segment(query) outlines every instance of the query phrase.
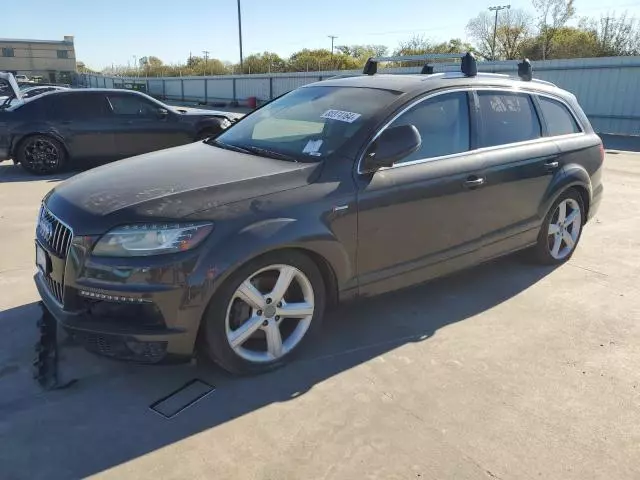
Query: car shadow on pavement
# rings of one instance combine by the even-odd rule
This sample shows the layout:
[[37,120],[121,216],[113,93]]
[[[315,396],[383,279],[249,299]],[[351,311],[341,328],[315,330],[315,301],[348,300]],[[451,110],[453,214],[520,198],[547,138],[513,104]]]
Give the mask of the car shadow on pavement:
[[[422,355],[429,355],[429,339],[445,326],[470,319],[514,297],[552,272],[553,268],[525,265],[518,256],[511,256],[425,285],[342,306],[327,314],[320,337],[294,362],[277,371],[254,377],[232,378],[210,365],[139,366],[95,357],[78,347],[66,346],[62,349],[61,372],[64,381],[75,377],[79,381],[65,390],[42,392],[30,377],[30,356],[36,336],[35,324],[40,310],[35,303],[0,312],[0,335],[4,345],[0,353],[0,459],[6,478],[77,478],[95,474],[276,403],[297,401],[320,382],[409,344],[422,342]],[[149,405],[196,377],[215,387],[215,391],[171,419],[166,419],[150,410]],[[215,445],[211,445],[211,454],[215,455]]]
[[35,175],[26,171],[19,165],[14,165],[13,162],[6,161],[4,162],[0,162],[0,183],[10,183],[17,182],[15,183],[35,181],[46,181],[50,182],[64,180],[73,176],[79,172],[71,171],[67,171],[59,174],[47,175]]

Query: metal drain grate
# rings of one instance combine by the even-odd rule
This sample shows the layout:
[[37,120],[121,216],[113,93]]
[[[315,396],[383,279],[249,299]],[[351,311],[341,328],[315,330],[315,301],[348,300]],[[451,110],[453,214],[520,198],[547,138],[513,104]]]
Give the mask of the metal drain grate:
[[215,387],[205,382],[198,379],[193,379],[178,389],[166,396],[158,400],[149,406],[150,409],[168,419],[172,418],[197,402],[215,390]]

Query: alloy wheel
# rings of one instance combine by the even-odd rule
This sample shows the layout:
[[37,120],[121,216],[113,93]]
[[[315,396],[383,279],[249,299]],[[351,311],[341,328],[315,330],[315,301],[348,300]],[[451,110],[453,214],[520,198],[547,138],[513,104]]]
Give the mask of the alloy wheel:
[[302,271],[290,265],[277,264],[262,268],[241,283],[231,298],[226,313],[226,334],[228,343],[236,354],[247,361],[258,363],[272,362],[284,356],[298,345],[305,335],[311,324],[315,308],[313,287],[310,281]]
[[24,162],[29,170],[40,173],[49,173],[54,171],[60,166],[60,153],[58,147],[52,142],[44,138],[36,138],[28,141],[24,148]]
[[561,260],[569,256],[576,246],[580,233],[582,222],[582,216],[579,203],[574,198],[567,198],[559,203],[554,213],[551,218],[548,228],[548,245],[549,251],[552,257],[557,260]]

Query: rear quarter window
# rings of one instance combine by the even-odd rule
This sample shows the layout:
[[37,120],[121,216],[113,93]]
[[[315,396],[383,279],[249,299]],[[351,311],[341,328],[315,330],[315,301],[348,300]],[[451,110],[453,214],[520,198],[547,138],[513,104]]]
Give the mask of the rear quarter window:
[[529,94],[497,91],[478,91],[481,123],[480,148],[514,143],[536,139],[541,137],[541,126]]
[[538,97],[542,113],[547,127],[548,136],[557,136],[582,132],[575,119],[566,106],[560,102],[546,97]]

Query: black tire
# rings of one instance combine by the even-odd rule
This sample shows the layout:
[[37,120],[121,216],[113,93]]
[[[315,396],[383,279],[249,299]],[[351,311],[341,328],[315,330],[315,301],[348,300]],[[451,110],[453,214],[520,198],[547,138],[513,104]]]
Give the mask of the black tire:
[[[225,370],[231,373],[241,375],[259,374],[279,368],[292,359],[310,339],[316,335],[320,328],[326,304],[326,289],[323,278],[316,264],[308,257],[302,253],[291,250],[285,250],[267,254],[250,261],[238,269],[225,281],[214,295],[202,320],[200,351]],[[311,284],[314,298],[314,308],[310,324],[301,340],[288,352],[278,359],[266,362],[252,362],[242,357],[233,350],[227,337],[227,311],[231,308],[230,304],[237,289],[244,281],[262,269],[272,265],[286,265],[294,267],[304,274]]]
[[68,158],[67,153],[64,147],[59,141],[52,137],[47,135],[31,135],[21,141],[17,148],[15,158],[18,163],[26,170],[31,173],[37,175],[49,175],[58,173],[62,171],[66,168]]
[[[538,236],[536,245],[531,250],[531,258],[537,263],[545,265],[559,265],[565,263],[571,258],[577,247],[581,236],[586,216],[585,207],[581,195],[574,189],[569,189],[561,194],[559,198],[554,203],[545,217]],[[573,247],[562,258],[558,258],[552,254],[553,247],[551,238],[552,234],[549,234],[549,226],[557,220],[559,205],[568,200],[578,205],[579,209],[580,223]]]

